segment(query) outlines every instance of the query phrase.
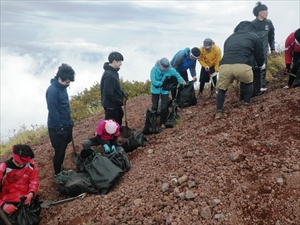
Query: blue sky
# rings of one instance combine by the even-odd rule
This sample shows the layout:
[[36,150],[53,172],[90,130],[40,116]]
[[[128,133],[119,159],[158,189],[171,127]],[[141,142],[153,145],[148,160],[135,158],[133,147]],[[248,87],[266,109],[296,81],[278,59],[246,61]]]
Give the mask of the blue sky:
[[[171,58],[177,51],[186,47],[201,46],[204,39],[208,37],[212,38],[223,51],[223,43],[240,21],[254,19],[252,11],[257,1],[40,1],[5,1],[1,1],[1,133],[2,141],[24,125],[30,129],[32,125],[45,125],[47,120],[47,111],[45,99],[45,92],[51,79],[55,76],[58,66],[62,63],[67,63],[72,66],[76,73],[75,81],[68,90],[70,96],[74,95],[100,81],[103,70],[102,66],[111,51],[120,51],[125,59],[120,71],[120,76],[125,80],[144,81],[148,79],[151,68],[157,60],[163,57]],[[299,0],[292,1],[261,1],[269,7],[269,16],[275,27],[275,37],[278,45],[281,50],[286,37],[294,30],[300,27],[300,5]],[[201,67],[197,63],[197,76]]]

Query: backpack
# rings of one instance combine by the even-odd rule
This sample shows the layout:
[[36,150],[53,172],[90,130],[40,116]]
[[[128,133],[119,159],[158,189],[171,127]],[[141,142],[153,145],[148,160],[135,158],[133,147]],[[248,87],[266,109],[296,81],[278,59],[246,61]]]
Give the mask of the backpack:
[[159,133],[159,129],[156,123],[156,113],[147,109],[146,116],[145,126],[144,127],[142,133],[146,135]]
[[195,105],[197,104],[197,100],[194,88],[194,81],[190,81],[184,85],[180,85],[177,96],[177,102],[179,107],[182,108],[183,108]]
[[130,168],[130,162],[128,157],[126,153],[122,147],[120,146],[119,145],[116,149],[116,151],[113,151],[106,155],[111,161],[125,172],[127,172]]
[[179,117],[177,112],[178,106],[178,104],[174,104],[173,103],[172,110],[168,116],[167,119],[165,123],[165,127],[167,128],[171,128],[175,127],[176,123],[176,119]]

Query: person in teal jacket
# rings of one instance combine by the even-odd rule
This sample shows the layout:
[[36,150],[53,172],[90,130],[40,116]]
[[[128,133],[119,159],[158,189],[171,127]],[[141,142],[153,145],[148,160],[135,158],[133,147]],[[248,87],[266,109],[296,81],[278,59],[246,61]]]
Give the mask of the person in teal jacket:
[[184,80],[176,70],[170,66],[170,62],[167,58],[163,58],[159,60],[158,60],[152,69],[150,75],[151,82],[151,86],[150,90],[152,95],[152,111],[157,113],[158,107],[159,98],[161,98],[161,105],[160,124],[160,128],[165,128],[165,122],[167,118],[168,112],[168,108],[167,101],[168,103],[169,90],[165,90],[161,87],[165,79],[170,76],[175,76],[179,84],[185,84],[186,82]]

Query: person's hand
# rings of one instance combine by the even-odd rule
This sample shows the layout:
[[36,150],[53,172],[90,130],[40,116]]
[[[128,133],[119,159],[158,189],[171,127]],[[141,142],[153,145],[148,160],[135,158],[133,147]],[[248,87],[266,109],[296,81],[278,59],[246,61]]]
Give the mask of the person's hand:
[[103,146],[105,153],[110,153],[110,147],[106,144],[103,145]]
[[6,202],[3,206],[3,210],[8,214],[14,213],[14,212],[18,210],[19,209],[12,204],[7,204]]
[[205,69],[207,71],[209,71],[210,67],[208,66],[206,66]]
[[197,81],[197,77],[195,76],[192,77],[195,82]]
[[271,54],[273,55],[277,52],[275,50],[271,50]]
[[33,197],[33,193],[31,191],[30,193],[24,196],[25,198],[26,196],[26,199],[24,203],[25,205],[29,205],[30,204]]
[[266,67],[265,62],[260,68],[260,70],[264,70]]
[[211,74],[211,77],[214,77],[218,75],[218,72],[215,72]]
[[58,135],[61,136],[65,136],[66,132],[63,128],[61,130],[60,128],[57,132]]
[[116,151],[116,149],[115,145],[112,145],[111,149],[112,151]]
[[186,82],[183,78],[182,83],[184,86],[186,83]]

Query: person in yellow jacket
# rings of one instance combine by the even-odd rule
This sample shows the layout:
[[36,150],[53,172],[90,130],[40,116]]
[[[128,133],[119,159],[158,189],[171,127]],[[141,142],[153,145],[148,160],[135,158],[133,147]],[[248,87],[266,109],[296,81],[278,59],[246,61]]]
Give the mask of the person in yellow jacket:
[[[221,50],[215,43],[212,39],[208,38],[206,38],[203,42],[203,46],[200,47],[200,51],[201,53],[198,59],[199,62],[201,66],[200,79],[199,78],[200,86],[199,91],[197,97],[201,97],[204,89],[205,83],[210,81],[210,77],[212,77],[212,81],[214,82],[214,85],[216,85],[218,70],[219,72],[219,63],[221,60]],[[211,92],[210,96],[214,98],[214,87],[215,86],[211,85]]]

